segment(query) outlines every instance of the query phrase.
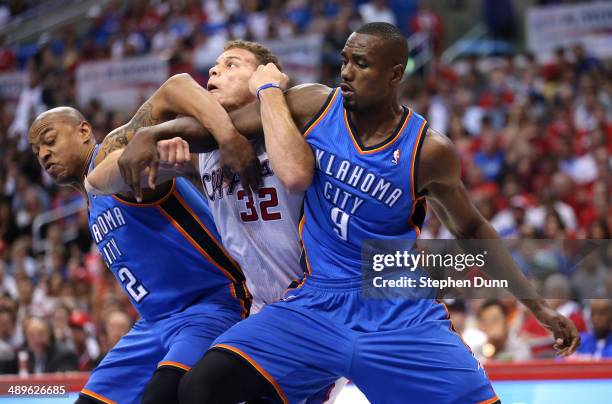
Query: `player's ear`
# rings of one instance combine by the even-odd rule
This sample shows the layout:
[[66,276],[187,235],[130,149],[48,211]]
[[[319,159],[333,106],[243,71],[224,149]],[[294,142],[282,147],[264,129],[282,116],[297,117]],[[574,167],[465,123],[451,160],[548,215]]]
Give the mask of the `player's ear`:
[[391,84],[395,86],[399,84],[403,78],[405,67],[404,69],[404,65],[400,64],[397,64],[392,67],[392,69]]
[[93,132],[91,126],[88,122],[84,121],[78,125],[78,130],[77,128],[79,138],[85,143],[89,142],[93,137]]

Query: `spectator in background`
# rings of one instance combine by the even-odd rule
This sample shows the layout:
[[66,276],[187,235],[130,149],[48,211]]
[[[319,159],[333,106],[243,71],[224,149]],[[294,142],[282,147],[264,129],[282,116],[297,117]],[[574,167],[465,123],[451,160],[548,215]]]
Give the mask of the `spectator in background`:
[[439,56],[441,52],[443,34],[444,32],[442,21],[435,11],[432,9],[430,0],[420,0],[417,13],[413,17],[410,23],[410,25],[412,32],[419,33],[423,33],[429,36],[433,52],[435,56]]
[[514,361],[526,360],[530,358],[530,353],[528,347],[510,331],[507,308],[498,300],[487,300],[481,307],[478,313],[478,318],[479,326],[486,336],[486,343],[475,353],[480,359],[487,360]]
[[87,313],[80,311],[73,311],[70,316],[69,322],[72,338],[72,342],[78,358],[78,371],[89,371],[93,370],[99,361],[98,360],[100,353],[99,346],[92,334],[92,326],[89,320]]
[[18,294],[17,285],[13,276],[6,273],[6,265],[3,260],[0,259],[0,294],[7,294],[16,300]]
[[396,20],[395,15],[389,7],[386,0],[372,0],[368,2],[359,6],[359,12],[364,23],[377,22],[385,22],[390,23],[396,25]]
[[574,64],[575,70],[577,74],[600,72],[604,71],[603,65],[601,61],[597,58],[587,53],[582,43],[577,43],[572,47],[572,51],[574,55]]
[[44,78],[35,61],[32,58],[28,63],[28,84],[21,92],[14,119],[8,130],[9,138],[14,138],[18,140],[18,150],[23,151],[27,149],[27,134],[30,122],[39,114],[45,111],[47,108],[43,101],[43,87],[42,82]]
[[64,346],[55,342],[48,323],[42,318],[38,317],[29,317],[24,325],[24,330],[26,338],[26,345],[23,347],[27,354],[27,369],[30,374],[36,374],[63,371],[74,371],[78,369],[76,354]]
[[116,310],[109,313],[105,318],[103,326],[103,335],[101,347],[102,354],[100,355],[99,360],[101,361],[104,355],[114,347],[121,338],[124,335],[131,329],[133,322],[125,312],[118,310]]
[[0,307],[0,374],[9,374],[17,372],[16,363],[16,358],[15,349],[17,346],[15,343],[15,335],[16,321],[15,314],[9,307]]
[[474,156],[474,163],[478,166],[482,173],[485,180],[490,181],[498,181],[501,177],[504,166],[504,155],[503,151],[499,149],[495,135],[488,133],[481,136],[481,149]]
[[612,300],[608,299],[592,299],[590,303],[592,330],[593,331],[581,334],[581,344],[576,353],[582,357],[598,360],[601,359],[612,359]]
[[65,346],[70,346],[72,337],[71,332],[69,325],[70,308],[65,305],[59,305],[52,311],[51,322],[51,326],[53,338],[56,342]]
[[578,264],[578,269],[572,276],[572,285],[577,292],[580,299],[587,299],[593,297],[605,283],[608,272],[612,272],[612,271],[606,269],[600,255],[596,250],[586,255]]
[[[571,300],[571,292],[570,283],[567,277],[559,273],[553,273],[546,278],[543,287],[543,295],[550,307],[556,310],[574,322],[576,327],[579,332],[585,332],[587,329],[581,307],[575,302]],[[532,353],[534,357],[554,357],[553,338],[549,331],[543,328],[530,312],[524,323],[521,332],[521,337],[532,347]]]

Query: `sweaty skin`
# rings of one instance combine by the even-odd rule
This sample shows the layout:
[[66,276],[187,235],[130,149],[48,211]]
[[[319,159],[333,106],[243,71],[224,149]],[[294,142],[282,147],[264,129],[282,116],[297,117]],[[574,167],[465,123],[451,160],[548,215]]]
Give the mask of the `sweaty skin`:
[[[403,76],[404,62],[398,62],[403,56],[384,47],[382,39],[373,35],[353,33],[349,38],[342,52],[341,89],[345,105],[358,132],[362,144],[369,146],[379,144],[390,136],[401,118],[401,107],[398,101],[398,86]],[[305,190],[311,182],[314,174],[314,165],[304,168],[301,162],[312,160],[312,152],[301,135],[295,128],[303,128],[319,111],[332,90],[322,85],[310,84],[292,88],[286,91],[284,101],[277,90],[267,90],[261,93],[261,112],[258,103],[250,104],[229,114],[236,129],[246,136],[260,136],[265,127],[275,129],[264,133],[267,145],[280,142],[279,132],[290,139],[281,140],[291,148],[272,147],[268,152],[272,165],[285,164],[278,177],[294,191]],[[479,239],[500,240],[499,235],[473,205],[462,182],[459,156],[453,145],[445,136],[429,129],[425,138],[419,158],[417,184],[418,193],[424,195],[441,222],[459,239]],[[487,273],[496,279],[508,279],[510,291],[517,296],[527,296],[519,300],[531,310],[542,325],[553,333],[559,356],[571,355],[579,345],[580,339],[573,323],[547,305],[531,286],[505,249],[500,248],[489,253]],[[121,162],[125,171],[136,170],[151,163],[150,151],[154,150],[156,141],[180,135],[176,133],[156,133],[155,135],[138,137],[138,149],[132,144],[129,158]],[[197,100],[199,96],[192,79],[186,75],[173,83],[180,91],[181,96]],[[206,128],[192,128],[191,136],[184,139],[197,146],[211,137]],[[278,74],[270,68],[258,78],[259,82],[278,80]]]

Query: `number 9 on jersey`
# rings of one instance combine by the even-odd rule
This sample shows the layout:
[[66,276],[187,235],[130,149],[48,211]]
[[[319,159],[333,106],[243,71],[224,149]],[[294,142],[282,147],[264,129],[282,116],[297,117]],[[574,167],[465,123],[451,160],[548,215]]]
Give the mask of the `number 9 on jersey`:
[[330,210],[331,220],[334,227],[333,229],[336,234],[344,241],[348,241],[348,224],[350,216],[338,208],[335,207]]

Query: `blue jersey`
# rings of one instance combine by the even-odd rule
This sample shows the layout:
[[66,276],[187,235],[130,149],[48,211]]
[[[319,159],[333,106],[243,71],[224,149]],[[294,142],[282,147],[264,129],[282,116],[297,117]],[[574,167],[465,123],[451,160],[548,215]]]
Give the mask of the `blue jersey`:
[[[172,186],[168,193],[153,203],[133,203],[116,196],[89,195],[89,223],[91,234],[106,264],[123,287],[142,318],[150,321],[160,319],[181,311],[192,304],[222,288],[229,288],[231,295],[243,304],[244,314],[248,313],[250,298],[245,282],[245,278],[238,265],[223,248],[206,201],[198,190],[186,178],[173,179]],[[99,146],[95,150],[90,165],[91,171]]]
[[367,148],[361,143],[343,102],[339,89],[335,89],[320,112],[311,122],[305,132],[305,136],[313,151],[316,163],[316,170],[313,182],[306,192],[304,214],[300,227],[309,272],[319,277],[352,277],[361,275],[361,246],[365,239],[415,239],[419,234],[425,215],[426,206],[424,195],[419,195],[416,183],[419,151],[428,127],[426,119],[405,107],[403,116],[393,135],[379,145]]

